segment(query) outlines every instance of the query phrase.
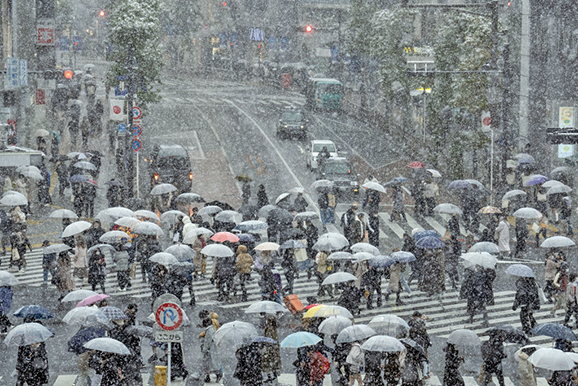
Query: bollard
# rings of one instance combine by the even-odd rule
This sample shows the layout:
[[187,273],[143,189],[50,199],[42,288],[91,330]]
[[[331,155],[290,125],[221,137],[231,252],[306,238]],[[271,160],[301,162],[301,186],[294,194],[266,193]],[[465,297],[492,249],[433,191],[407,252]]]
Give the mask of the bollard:
[[166,386],[167,384],[167,366],[155,366],[154,379],[154,385],[157,386]]

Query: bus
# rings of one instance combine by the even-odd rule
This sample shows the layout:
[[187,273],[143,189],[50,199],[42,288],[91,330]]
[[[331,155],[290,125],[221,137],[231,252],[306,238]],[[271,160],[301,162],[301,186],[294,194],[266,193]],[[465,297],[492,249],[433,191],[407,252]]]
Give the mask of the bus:
[[310,109],[331,110],[340,110],[344,96],[344,88],[342,83],[336,79],[322,78],[310,78],[306,90],[306,104]]

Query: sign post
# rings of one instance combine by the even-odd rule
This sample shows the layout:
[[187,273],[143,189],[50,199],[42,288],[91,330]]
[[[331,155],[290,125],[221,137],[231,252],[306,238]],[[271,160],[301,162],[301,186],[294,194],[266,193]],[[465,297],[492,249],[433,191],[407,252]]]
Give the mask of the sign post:
[[182,323],[184,318],[183,312],[179,305],[169,302],[165,302],[156,309],[155,318],[157,324],[163,331],[159,332],[155,334],[155,339],[159,338],[160,340],[168,343],[167,374],[167,385],[171,386],[171,350],[172,342],[182,342],[183,338],[183,332],[178,330]]

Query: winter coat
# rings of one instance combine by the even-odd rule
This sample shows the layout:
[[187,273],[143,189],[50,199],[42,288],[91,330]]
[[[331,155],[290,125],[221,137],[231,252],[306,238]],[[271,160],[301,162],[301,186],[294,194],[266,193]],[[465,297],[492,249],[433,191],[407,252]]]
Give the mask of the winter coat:
[[327,259],[328,255],[324,252],[320,251],[321,252],[318,252],[315,258],[317,265],[317,272],[323,274],[329,271],[331,271],[331,263],[328,263]]
[[519,307],[526,308],[533,310],[540,310],[540,303],[537,286],[533,278],[519,278],[516,282],[516,289],[517,289],[513,306],[513,310],[515,310]]
[[[281,373],[281,362],[280,347],[278,343],[273,345],[267,345],[264,350],[261,357],[261,365],[262,371],[266,373],[274,372]],[[267,320],[263,335],[276,341],[279,341],[279,339],[276,325]],[[275,318],[274,316],[268,315],[267,318]]]
[[425,321],[421,318],[415,319],[417,318],[413,318],[408,321],[408,325],[410,326],[409,333],[409,338],[413,340],[421,346],[427,351],[427,350],[432,344],[426,329]]
[[404,203],[403,194],[400,188],[395,188],[393,195],[393,210],[397,212],[404,212]]
[[76,246],[76,251],[74,257],[74,268],[86,268],[87,266],[87,249],[86,247],[82,247]]
[[106,277],[106,263],[104,255],[101,253],[91,253],[88,263],[88,280],[89,284],[94,285],[98,284],[105,281]]
[[549,280],[553,281],[556,275],[558,268],[561,264],[561,262],[552,254],[550,254],[547,259],[546,262],[546,266],[545,273],[544,277],[546,281],[550,281]]
[[485,269],[480,269],[478,266],[475,270],[469,269],[464,277],[464,281],[460,289],[460,298],[466,298],[470,302],[478,302],[487,305],[494,305],[492,284],[495,277],[495,273],[493,270]]
[[443,381],[443,386],[464,386],[464,381],[459,371],[459,365],[463,362],[463,358],[459,354],[458,350],[452,345],[448,344],[444,351],[446,351],[445,362],[444,376]]
[[116,272],[123,271],[127,271],[130,269],[129,264],[129,255],[127,251],[123,250],[121,251],[115,251],[113,254],[113,260],[116,265],[115,266],[115,270]]
[[242,274],[246,274],[251,272],[251,267],[254,263],[252,257],[247,252],[247,247],[241,244],[237,249],[237,255],[235,267],[238,273]]
[[537,384],[536,376],[532,364],[527,360],[529,357],[527,354],[520,350],[516,352],[517,356],[520,380],[520,386],[536,386]]
[[498,245],[500,252],[510,252],[510,235],[509,226],[506,220],[502,219],[496,229],[496,233],[498,234]]
[[498,369],[501,364],[502,359],[506,359],[506,353],[505,355],[503,344],[501,341],[496,341],[491,339],[483,343],[481,347],[482,358],[484,362],[487,373],[494,373]]
[[57,287],[59,291],[64,292],[72,291],[75,287],[71,271],[71,260],[68,252],[60,253],[57,259],[58,267],[58,283]]
[[48,368],[48,359],[44,341],[34,347],[32,345],[20,346],[18,349],[16,368],[18,375],[18,384],[40,385],[48,384],[49,369]]
[[95,227],[93,226],[87,230],[85,236],[85,240],[87,244],[88,248],[89,248],[99,243],[99,239],[105,232],[105,230],[101,227]]
[[269,204],[269,200],[266,193],[265,189],[259,189],[257,193],[257,207],[260,208],[261,208],[266,205]]
[[351,345],[351,348],[346,358],[346,363],[356,366],[360,367],[364,365],[364,353],[359,343],[356,342]]
[[390,272],[389,289],[390,293],[396,293],[400,292],[400,282],[403,270],[404,270],[404,264],[398,262],[390,266]]
[[202,339],[201,346],[201,351],[203,354],[203,363],[202,361],[203,372],[206,374],[219,371],[221,368],[221,364],[216,345],[214,338],[216,330],[214,326],[210,325],[204,329],[204,336],[200,339]]
[[423,377],[422,369],[421,356],[415,353],[416,352],[412,350],[407,352],[405,359],[404,364],[401,375],[402,385],[416,385]]
[[427,252],[423,255],[422,262],[422,281],[419,287],[421,290],[429,294],[439,294],[445,291],[445,257],[443,252],[431,253]]
[[261,356],[256,347],[252,345],[244,346],[238,349],[235,354],[237,360],[237,364],[233,376],[239,380],[241,385],[262,385]]
[[13,297],[13,291],[11,287],[0,287],[0,315],[4,315],[8,313],[10,311],[12,299]]

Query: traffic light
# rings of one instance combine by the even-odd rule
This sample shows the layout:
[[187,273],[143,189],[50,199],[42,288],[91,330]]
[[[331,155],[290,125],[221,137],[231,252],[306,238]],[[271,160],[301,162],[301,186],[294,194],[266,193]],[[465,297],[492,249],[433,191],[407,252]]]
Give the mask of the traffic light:
[[105,15],[106,15],[104,10],[102,10],[99,12],[99,16],[101,17],[105,17]]
[[63,77],[68,80],[71,80],[73,78],[74,74],[72,70],[65,70],[63,73]]
[[58,70],[46,70],[44,71],[43,72],[43,78],[46,80],[50,80],[58,78],[59,72]]
[[313,26],[309,25],[308,25],[304,27],[304,32],[309,33],[313,32],[314,30]]

